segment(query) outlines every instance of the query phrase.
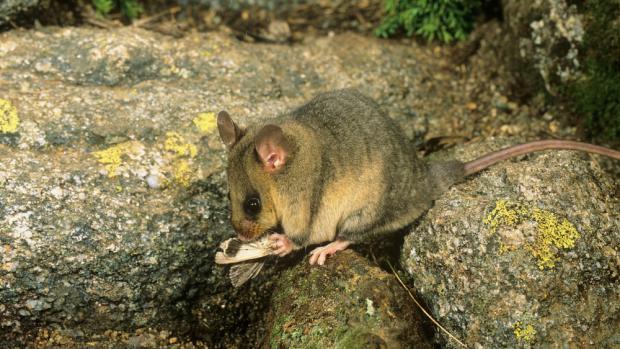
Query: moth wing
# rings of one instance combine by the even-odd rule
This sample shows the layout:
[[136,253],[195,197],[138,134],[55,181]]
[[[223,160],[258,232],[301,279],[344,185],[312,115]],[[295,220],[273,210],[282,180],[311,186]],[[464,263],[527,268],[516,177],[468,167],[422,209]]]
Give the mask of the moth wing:
[[219,247],[224,251],[217,252],[215,258],[216,264],[228,264],[242,262],[267,256],[272,254],[273,250],[269,241],[265,238],[258,241],[248,243],[244,243],[235,238],[224,241]]
[[232,284],[235,288],[239,287],[250,279],[256,277],[260,272],[264,266],[264,262],[249,262],[247,263],[241,263],[231,266],[229,273],[229,277]]

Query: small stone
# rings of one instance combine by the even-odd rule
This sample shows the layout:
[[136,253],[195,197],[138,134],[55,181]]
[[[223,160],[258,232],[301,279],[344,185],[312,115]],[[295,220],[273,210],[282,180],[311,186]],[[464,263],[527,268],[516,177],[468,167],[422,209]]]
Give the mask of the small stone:
[[366,298],[366,314],[370,316],[374,316],[375,314],[375,309],[373,303],[374,302],[370,299]]
[[62,188],[58,187],[54,187],[50,192],[53,197],[57,199],[62,199],[64,195],[64,192]]
[[159,175],[155,174],[150,174],[150,175],[146,177],[146,181],[149,187],[154,189],[158,189],[162,187],[162,181]]
[[275,20],[268,25],[268,29],[266,34],[266,38],[272,41],[277,42],[284,42],[290,39],[291,35],[291,31],[287,21]]
[[500,96],[495,99],[494,106],[498,109],[503,111],[507,111],[510,110],[508,98],[504,96]]
[[558,132],[560,128],[560,124],[559,122],[554,120],[555,121],[550,122],[548,127],[550,132],[552,133],[556,133]]
[[135,173],[139,178],[145,178],[148,174],[147,170],[140,168],[142,169],[138,169]]
[[518,108],[518,104],[514,102],[508,102],[507,104],[507,108],[512,111],[516,110]]
[[466,104],[466,108],[471,111],[473,111],[477,109],[478,108],[477,104],[473,102],[470,102]]
[[36,309],[40,301],[35,299],[31,299],[26,301],[26,307],[31,310]]
[[39,62],[35,63],[35,70],[38,72],[46,73],[47,72],[52,72],[53,70],[52,64],[48,61],[42,61],[44,62]]

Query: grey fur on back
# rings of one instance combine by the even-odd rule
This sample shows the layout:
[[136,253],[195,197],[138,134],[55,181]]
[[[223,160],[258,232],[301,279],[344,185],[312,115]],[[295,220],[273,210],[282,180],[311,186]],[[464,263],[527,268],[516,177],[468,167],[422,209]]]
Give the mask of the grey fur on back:
[[[367,235],[397,230],[411,223],[427,210],[435,199],[462,175],[462,163],[454,162],[428,165],[416,157],[413,145],[398,125],[371,99],[354,90],[346,89],[320,94],[305,104],[287,114],[248,127],[241,138],[230,149],[228,174],[232,211],[232,221],[240,226],[243,221],[253,226],[251,235],[280,227],[289,239],[299,246],[320,243],[340,238],[352,241],[363,241]],[[286,149],[285,165],[275,172],[267,172],[255,148],[256,135],[267,125],[280,128]],[[243,211],[244,200],[253,195],[261,198],[263,208],[256,217],[250,217]]]
[[412,222],[431,206],[433,200],[456,180],[440,173],[429,176],[427,165],[416,157],[415,149],[400,127],[371,99],[352,89],[344,89],[321,94],[283,118],[290,118],[310,128],[318,135],[320,154],[325,154],[319,175],[321,185],[317,186],[314,199],[316,208],[325,190],[325,183],[335,179],[344,172],[360,171],[360,164],[376,162],[382,162],[381,178],[377,178],[386,188],[374,214],[376,218],[371,226],[367,226],[360,231],[339,231],[339,237],[355,241],[362,240],[366,235],[400,228]]

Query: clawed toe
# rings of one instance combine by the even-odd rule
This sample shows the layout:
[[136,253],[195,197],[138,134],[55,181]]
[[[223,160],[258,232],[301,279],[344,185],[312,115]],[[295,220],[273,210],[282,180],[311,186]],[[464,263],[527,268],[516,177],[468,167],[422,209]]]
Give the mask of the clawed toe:
[[282,257],[290,253],[290,249],[288,249],[284,246],[283,246],[274,250],[273,253],[281,257]]
[[293,244],[286,235],[280,234],[271,234],[268,239],[273,242],[272,247],[273,253],[281,257],[282,257],[290,253],[294,249]]
[[318,247],[310,252],[310,257],[309,262],[312,266],[314,264],[323,265],[328,257],[334,255],[337,251],[341,251],[346,249],[350,244],[350,242],[345,240],[336,240],[324,246]]

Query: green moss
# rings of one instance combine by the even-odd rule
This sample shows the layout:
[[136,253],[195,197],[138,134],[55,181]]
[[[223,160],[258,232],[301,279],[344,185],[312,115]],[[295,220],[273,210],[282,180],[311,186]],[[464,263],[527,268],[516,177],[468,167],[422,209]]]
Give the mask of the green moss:
[[[580,236],[573,224],[564,218],[561,219],[552,212],[536,208],[529,207],[519,203],[509,202],[505,200],[498,200],[495,207],[483,220],[483,223],[489,226],[493,234],[501,226],[515,227],[520,224],[529,221],[535,222],[537,227],[537,232],[534,241],[526,245],[528,250],[538,259],[538,267],[541,269],[550,268],[554,268],[558,258],[556,254],[556,249],[568,249],[574,247],[575,242]],[[500,253],[504,253],[510,249],[502,244],[500,246]]]
[[616,0],[588,0],[583,2],[581,10],[584,14],[586,33],[582,50],[585,57],[586,66],[584,78],[567,88],[573,110],[583,117],[582,124],[588,138],[616,141],[620,139],[620,19],[620,2]]
[[585,19],[586,34],[584,37],[584,44],[587,50],[586,54],[590,58],[605,64],[620,68],[620,2],[616,0],[587,0],[583,2],[582,10],[585,14]]
[[284,334],[284,325],[290,322],[292,317],[289,315],[285,315],[280,317],[275,320],[272,328],[272,332],[270,338],[270,348],[278,348],[279,343],[282,341]]
[[620,71],[611,66],[603,65],[596,61],[589,60],[587,76],[572,87],[573,106],[578,113],[585,116],[583,122],[583,126],[588,138],[594,139],[611,140],[616,140],[620,139]]
[[334,348],[339,349],[350,349],[365,348],[380,347],[380,344],[385,344],[383,340],[378,336],[359,327],[346,331],[336,343]]
[[[282,288],[286,290],[296,290],[294,295],[284,292],[274,298],[273,306],[283,315],[275,319],[271,328],[269,343],[270,348],[279,348],[283,346],[308,349],[313,348],[362,348],[367,346],[369,335],[377,342],[377,336],[370,333],[380,321],[378,317],[378,304],[367,301],[371,299],[360,293],[360,289],[352,289],[350,298],[359,300],[359,304],[326,301],[333,298],[339,292],[338,287],[334,287],[334,282],[341,279],[326,278],[326,272],[318,268],[309,268],[302,279],[298,277],[298,271],[288,270],[281,275]],[[362,319],[361,330],[356,330],[350,326],[348,319],[351,314],[355,314],[354,319]],[[367,314],[369,306],[372,310],[373,316]],[[303,313],[303,321],[299,324],[299,317]],[[364,345],[354,345],[354,343],[363,343]]]
[[308,349],[315,348],[324,348],[333,346],[332,337],[325,334],[332,334],[338,330],[333,328],[333,323],[326,323],[317,321],[307,320],[309,321],[304,327],[293,323],[293,317],[290,315],[285,315],[275,320],[270,338],[270,348],[280,348],[282,343],[288,343],[291,347]]

